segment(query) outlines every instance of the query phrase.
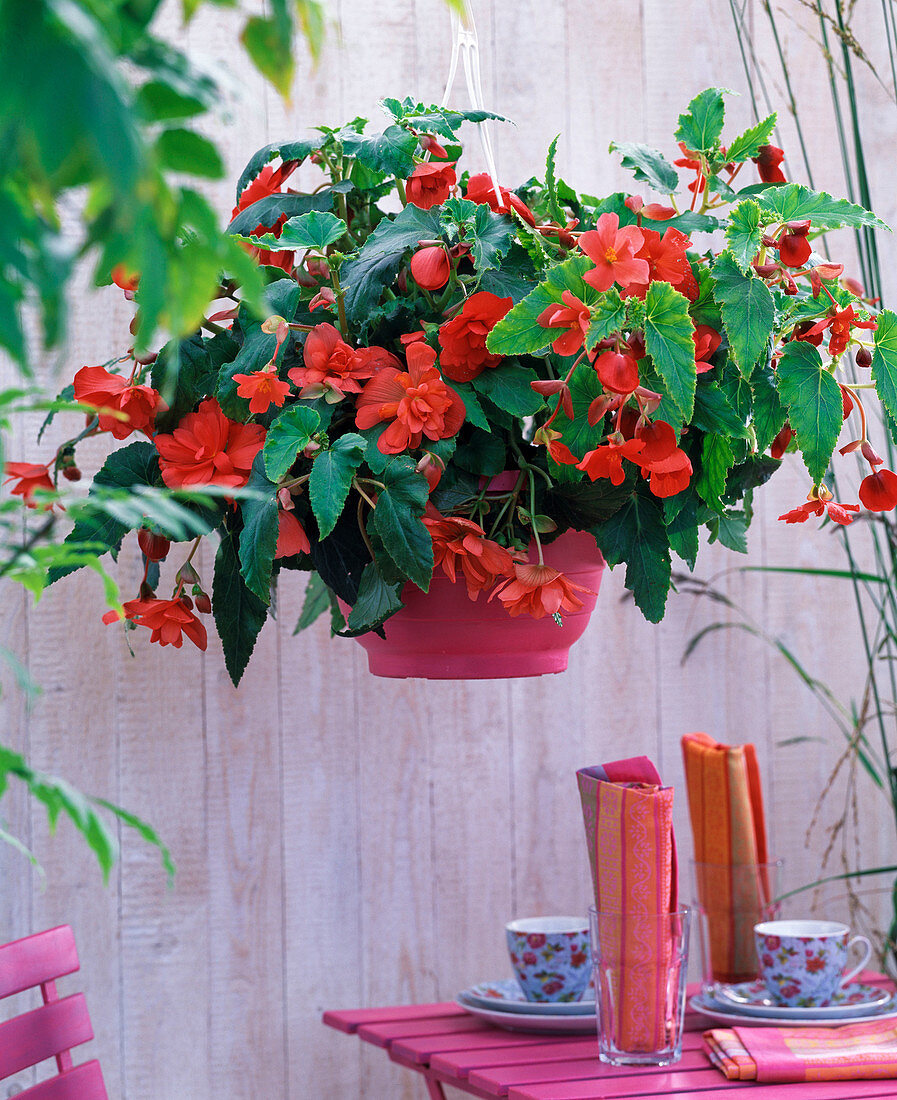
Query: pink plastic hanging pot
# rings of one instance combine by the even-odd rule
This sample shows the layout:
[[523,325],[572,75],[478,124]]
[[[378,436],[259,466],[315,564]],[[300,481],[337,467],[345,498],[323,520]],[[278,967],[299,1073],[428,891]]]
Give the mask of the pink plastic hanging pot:
[[[537,620],[525,614],[512,618],[497,599],[487,603],[487,594],[481,593],[477,601],[470,600],[463,580],[454,584],[440,572],[434,574],[427,594],[408,582],[402,591],[403,608],[384,624],[385,639],[371,632],[356,639],[367,651],[370,673],[386,678],[481,679],[524,677],[563,672],[567,667],[570,646],[582,636],[595,605],[605,563],[593,537],[586,532],[568,531],[543,549],[545,563],[564,573],[570,580],[591,590],[595,595],[577,592],[584,605],[576,612],[563,614],[560,627],[550,615]],[[531,545],[530,560],[538,559]]]

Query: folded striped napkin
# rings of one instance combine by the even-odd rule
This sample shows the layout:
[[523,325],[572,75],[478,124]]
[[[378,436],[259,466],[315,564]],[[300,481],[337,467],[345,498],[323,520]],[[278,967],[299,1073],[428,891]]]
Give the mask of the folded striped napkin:
[[897,1078],[897,1020],[885,1021],[871,1021],[832,1028],[803,1028],[742,1027],[710,1030],[703,1035],[705,1048],[711,1062],[731,1080],[744,1080],[774,1083]]

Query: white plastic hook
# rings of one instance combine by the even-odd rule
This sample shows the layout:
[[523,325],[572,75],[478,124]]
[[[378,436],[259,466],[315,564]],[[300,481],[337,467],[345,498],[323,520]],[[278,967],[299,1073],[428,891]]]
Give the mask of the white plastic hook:
[[[481,79],[478,38],[471,0],[463,0],[463,15],[456,10],[452,12],[453,44],[448,77],[441,105],[446,108],[456,78],[459,56],[463,56],[463,64],[468,95],[472,109],[485,110]],[[489,122],[485,121],[477,125],[488,171],[491,179],[498,206],[502,206],[502,196],[499,184]]]

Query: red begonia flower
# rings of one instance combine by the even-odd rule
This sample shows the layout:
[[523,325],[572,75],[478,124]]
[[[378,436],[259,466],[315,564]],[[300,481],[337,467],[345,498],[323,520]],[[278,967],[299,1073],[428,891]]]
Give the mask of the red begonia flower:
[[280,509],[278,516],[279,525],[278,530],[278,536],[275,553],[275,559],[292,556],[302,553],[308,554],[311,550],[309,539],[301,523],[292,511]]
[[714,365],[710,360],[721,344],[721,334],[710,326],[701,324],[696,326],[693,336],[695,346],[696,372],[701,374],[713,369]]
[[753,162],[757,164],[761,180],[768,183],[777,182],[785,182],[786,178],[780,166],[784,158],[784,153],[782,149],[771,145],[764,145],[759,148],[758,156],[752,158]]
[[457,180],[453,162],[436,164],[427,162],[416,165],[405,184],[407,202],[423,209],[428,209],[445,201],[448,197]]
[[55,488],[47,465],[16,462],[5,462],[5,472],[8,476],[3,484],[18,480],[10,491],[12,495],[22,495],[24,503],[30,508],[48,507],[48,505],[39,505],[35,499],[34,494],[36,490],[46,490],[50,492],[55,492]]
[[662,420],[657,420],[652,423],[643,424],[636,430],[635,437],[644,443],[644,449],[637,461],[644,467],[667,460],[677,449],[677,442],[675,432],[671,425]]
[[586,453],[582,460],[577,463],[577,468],[583,470],[592,481],[607,477],[613,485],[621,485],[625,479],[625,473],[622,464],[623,457],[637,463],[645,445],[641,440],[634,439],[625,441],[610,436],[608,443]]
[[249,374],[233,374],[233,380],[238,382],[237,395],[250,400],[249,409],[251,414],[261,414],[266,412],[272,403],[278,408],[282,406],[291,388],[289,383],[281,380],[274,369],[261,369]]
[[687,148],[683,142],[677,143],[684,156],[672,162],[677,166],[689,168],[696,172],[696,178],[688,185],[688,189],[694,194],[701,194],[706,188],[706,179],[701,161],[696,159],[697,155]]
[[142,526],[138,531],[138,544],[143,554],[149,561],[158,562],[164,560],[170,549],[171,544],[168,538]]
[[448,281],[451,271],[451,264],[446,249],[440,246],[427,246],[417,250],[412,257],[410,263],[411,274],[420,287],[429,291],[440,290]]
[[783,233],[779,239],[778,245],[779,255],[782,263],[789,267],[796,268],[802,267],[809,259],[812,253],[812,247],[806,235],[793,233]]
[[486,337],[493,327],[509,312],[513,304],[512,297],[500,298],[488,291],[479,291],[468,298],[459,312],[439,328],[440,364],[444,375],[452,381],[467,382],[478,376],[484,369],[499,366],[503,356],[490,353],[486,347]]
[[434,136],[427,134],[418,134],[418,140],[422,148],[432,156],[444,159],[448,156],[447,152]]
[[818,322],[807,330],[800,338],[805,340],[830,328],[830,336],[828,348],[830,355],[837,357],[844,352],[849,342],[851,329],[856,328],[875,330],[877,326],[876,321],[858,319],[852,305],[848,305],[844,310],[836,310],[828,317]]
[[780,460],[786,452],[789,445],[795,434],[790,424],[786,423],[776,436],[771,445],[770,452],[772,458]]
[[841,504],[833,500],[831,491],[824,485],[814,486],[808,497],[806,503],[778,517],[787,524],[804,522],[812,516],[821,517],[827,513],[832,520],[842,525],[850,524],[854,517],[848,513],[859,511],[859,505],[851,505]]
[[499,578],[511,576],[515,564],[508,550],[485,536],[485,531],[473,521],[459,517],[445,517],[434,510],[434,514],[424,514],[423,521],[433,540],[434,568],[440,568],[452,582],[456,582],[458,567],[463,574],[469,598],[475,601],[481,591],[493,585]]
[[408,371],[404,372],[390,366],[381,368],[366,386],[357,399],[356,425],[363,430],[385,421],[392,421],[379,438],[378,449],[385,454],[394,454],[420,446],[423,435],[432,440],[447,438],[457,433],[464,421],[465,407],[459,395],[445,383],[435,365],[436,351],[427,344],[413,343],[406,348]]
[[231,487],[241,487],[247,483],[254,459],[264,444],[265,429],[257,424],[241,424],[225,417],[216,399],[208,398],[201,403],[197,411],[187,415],[171,434],[159,434],[153,439],[160,456],[160,467],[163,480],[170,489],[205,484],[215,484]]
[[322,396],[338,401],[343,395],[361,392],[363,382],[370,378],[379,367],[395,365],[399,361],[384,349],[378,347],[355,349],[346,343],[334,325],[325,322],[316,326],[307,334],[303,350],[303,366],[288,370],[288,376],[300,389],[300,397],[304,399]]
[[99,428],[103,431],[108,431],[117,439],[123,439],[136,430],[151,436],[154,429],[155,415],[166,408],[158,392],[146,385],[130,385],[125,378],[110,373],[100,366],[81,368],[74,377],[74,396],[76,401],[96,409],[113,409],[122,413],[128,418],[123,420],[107,413],[99,415]]
[[[169,600],[151,598],[128,601],[123,604],[124,617],[138,625],[147,627],[152,631],[151,642],[158,642],[163,646],[172,645],[176,648],[182,648],[184,634],[203,652],[207,646],[206,628],[180,597]],[[122,619],[116,611],[104,613],[103,620],[107,624]]]
[[583,345],[583,341],[591,322],[591,315],[588,307],[568,289],[562,292],[562,304],[555,303],[547,307],[539,316],[537,320],[539,325],[550,328],[560,328],[565,330],[552,341],[552,348],[558,355],[575,355]]
[[611,212],[600,215],[595,229],[582,234],[578,245],[595,264],[595,268],[586,272],[583,276],[584,280],[595,289],[601,292],[608,290],[615,281],[624,288],[633,283],[647,283],[649,276],[649,264],[643,259],[636,259],[635,255],[644,243],[643,231],[635,226],[619,227],[619,217]]
[[660,204],[646,204],[641,211],[643,217],[647,218],[654,221],[664,221],[673,218],[677,213],[674,207]]
[[627,394],[632,392],[640,385],[636,360],[630,354],[622,354],[613,349],[608,349],[598,356],[593,365],[604,388],[618,394]]
[[512,208],[531,226],[536,226],[536,219],[533,213],[517,195],[503,187],[499,187],[501,198],[501,203],[496,196],[494,184],[491,177],[488,173],[480,173],[469,178],[465,198],[477,204],[486,204],[496,213],[508,214]]
[[[233,209],[231,217],[235,218],[240,212],[260,200],[279,193],[282,186],[298,165],[299,161],[286,161],[276,168],[270,165],[263,167],[259,174],[241,193],[237,204]],[[279,267],[288,272],[292,270],[294,255],[293,251],[273,251],[255,248],[249,248],[250,253],[254,255],[260,264]],[[259,224],[248,235],[259,236],[267,232],[280,236],[283,225],[287,219],[286,214],[281,214],[271,225]]]
[[497,597],[512,617],[526,613],[537,619],[567,611],[574,611],[582,607],[582,602],[574,593],[578,591],[592,594],[592,590],[572,582],[559,571],[547,565],[534,562],[515,562],[514,567],[514,576],[494,590],[489,599]]
[[654,495],[663,498],[675,495],[688,487],[693,470],[689,457],[684,451],[677,447],[669,457],[651,462],[643,462],[642,466],[645,476],[650,477],[649,488]]
[[644,279],[633,280],[626,289],[625,293],[644,299],[650,282],[663,281],[672,285],[692,301],[697,300],[699,289],[685,250],[693,243],[687,235],[670,226],[662,236],[657,230],[642,229],[643,243],[635,254],[637,259],[647,262],[648,272]]
[[859,498],[864,507],[871,511],[881,512],[893,510],[897,504],[897,476],[885,467],[865,477],[859,486]]

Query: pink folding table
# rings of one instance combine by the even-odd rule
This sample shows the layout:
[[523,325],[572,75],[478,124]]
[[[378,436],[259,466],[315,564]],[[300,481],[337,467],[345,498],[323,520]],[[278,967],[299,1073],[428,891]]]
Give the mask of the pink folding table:
[[[431,1100],[445,1100],[443,1084],[484,1100],[503,1097],[513,1100],[612,1100],[631,1097],[668,1097],[677,1100],[718,1100],[784,1100],[861,1100],[889,1097],[897,1100],[897,1080],[774,1085],[727,1081],[708,1061],[701,1048],[701,1032],[711,1026],[705,1017],[688,1011],[682,1058],[675,1066],[661,1068],[611,1067],[598,1062],[596,1039],[589,1036],[552,1036],[503,1031],[449,1003],[333,1011],[324,1014],[324,1023],[383,1049],[393,1061],[421,1074]],[[886,984],[884,977],[867,973],[860,978]]]

